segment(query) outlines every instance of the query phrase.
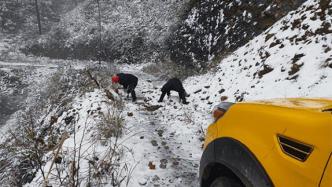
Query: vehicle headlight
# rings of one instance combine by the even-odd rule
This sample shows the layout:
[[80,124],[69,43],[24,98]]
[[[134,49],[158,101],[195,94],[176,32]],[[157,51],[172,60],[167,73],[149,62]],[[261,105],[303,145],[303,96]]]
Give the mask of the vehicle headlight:
[[214,107],[212,111],[212,114],[214,122],[216,121],[224,115],[227,111],[234,103],[230,102],[223,102],[219,104]]
[[212,112],[213,120],[216,121],[224,115],[226,111],[223,109],[216,107],[212,110]]

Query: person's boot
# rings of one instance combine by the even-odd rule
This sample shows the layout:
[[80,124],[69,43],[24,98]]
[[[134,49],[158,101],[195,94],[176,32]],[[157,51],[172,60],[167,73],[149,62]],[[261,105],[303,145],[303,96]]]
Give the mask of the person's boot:
[[135,91],[133,90],[131,93],[132,97],[132,101],[135,102],[137,99]]

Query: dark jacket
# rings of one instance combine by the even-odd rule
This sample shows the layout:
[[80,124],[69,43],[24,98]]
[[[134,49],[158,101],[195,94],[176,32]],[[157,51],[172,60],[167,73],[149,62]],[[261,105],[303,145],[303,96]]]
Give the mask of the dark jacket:
[[119,76],[119,84],[123,85],[123,86],[126,90],[130,84],[131,85],[135,87],[136,87],[136,86],[138,82],[138,78],[135,76],[131,74],[120,73],[116,75]]
[[163,92],[168,92],[172,90],[180,93],[186,93],[184,88],[183,87],[182,83],[179,79],[175,78],[171,78],[173,79],[168,80],[166,84],[164,85],[163,86],[161,90]]
[[180,103],[182,100],[183,104],[188,104],[188,102],[186,100],[187,93],[183,87],[182,83],[179,79],[175,78],[171,78],[173,79],[168,80],[165,85],[161,88],[162,93],[158,102],[162,102],[165,95],[168,94],[166,95],[170,96],[170,91],[174,91],[178,92],[180,100]]
[[135,89],[137,85],[138,82],[138,78],[135,76],[131,74],[120,73],[116,75],[119,77],[119,84],[123,86],[126,90],[128,95],[127,97],[131,94],[133,102],[134,100],[135,102],[137,98],[136,96]]

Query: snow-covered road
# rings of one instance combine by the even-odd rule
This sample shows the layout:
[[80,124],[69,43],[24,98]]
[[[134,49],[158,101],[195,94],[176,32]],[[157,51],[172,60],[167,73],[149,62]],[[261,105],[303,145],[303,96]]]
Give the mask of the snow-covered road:
[[[139,100],[134,103],[130,101],[126,101],[126,107],[122,114],[126,116],[126,129],[125,142],[123,142],[130,151],[126,155],[124,161],[136,167],[132,174],[132,179],[129,186],[198,186],[198,172],[199,162],[202,151],[202,141],[198,139],[202,134],[201,128],[204,122],[195,120],[200,116],[206,117],[208,114],[194,109],[193,102],[186,106],[179,102],[178,95],[174,92],[170,99],[165,99],[163,103],[157,102],[161,93],[160,88],[165,81],[144,73],[138,68],[129,67],[121,68],[122,71],[134,74],[139,77],[139,83],[136,89]],[[159,106],[160,108],[154,106]]]

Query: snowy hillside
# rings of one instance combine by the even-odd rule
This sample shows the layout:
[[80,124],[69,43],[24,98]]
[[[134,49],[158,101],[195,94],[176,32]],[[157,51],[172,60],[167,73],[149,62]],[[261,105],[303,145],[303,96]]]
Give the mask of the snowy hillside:
[[81,0],[67,1],[69,0],[54,0],[32,1],[0,1],[0,33],[12,34],[21,35],[25,35],[29,37],[33,37],[37,35],[38,31],[36,16],[36,11],[35,2],[38,2],[38,7],[40,14],[40,18],[42,25],[42,29],[41,27],[43,33],[48,32],[52,25],[58,22],[61,14],[70,10]]
[[249,1],[245,0],[206,0],[204,1],[191,1],[193,6],[191,10],[182,21],[179,27],[172,36],[170,47],[172,60],[179,63],[191,66],[208,66],[207,62],[215,61],[219,61],[221,56],[231,52],[245,44],[250,40],[268,28],[282,17],[288,14],[288,12],[297,8],[305,1],[303,0],[282,1],[278,0],[253,0]]
[[[310,0],[297,10],[292,12],[275,24],[265,32],[252,40],[247,44],[239,49],[221,62],[216,73],[210,73],[206,75],[191,78],[185,81],[189,85],[193,84],[197,86],[191,87],[191,92],[202,89],[197,95],[207,103],[219,101],[220,95],[227,95],[231,101],[237,101],[278,97],[332,97],[332,91],[331,85],[332,77],[332,31],[331,24],[332,20],[331,9],[331,1],[328,6],[319,4],[319,1]],[[196,97],[193,101],[198,102]]]
[[37,39],[32,39],[23,50],[26,54],[33,54],[39,56],[47,56],[52,58],[73,59],[90,59],[97,60],[99,56],[106,61],[128,63],[151,62],[159,62],[166,63],[170,61],[191,67],[207,66],[207,62],[218,61],[222,55],[232,52],[262,32],[290,11],[295,9],[302,4],[304,0],[283,1],[273,0],[263,1],[259,0],[251,1],[240,1],[236,0],[224,1],[171,0],[167,1],[162,0],[108,1],[100,1],[100,11],[102,49],[99,53],[99,11],[97,1],[85,0],[74,9],[66,14],[62,15],[60,23],[53,25],[53,29],[48,33]]
[[[160,0],[140,0],[130,1],[117,0],[113,1],[100,1],[101,24],[102,28],[102,54],[99,55],[105,61],[129,63],[148,62],[157,58],[165,49],[164,42],[171,32],[173,26],[177,21],[183,7],[188,0],[172,0],[168,1]],[[54,26],[52,31],[38,40],[29,45],[24,51],[36,55],[47,56],[53,58],[98,59],[99,41],[99,24],[98,6],[97,1],[85,0],[73,10],[62,16],[60,23]]]

